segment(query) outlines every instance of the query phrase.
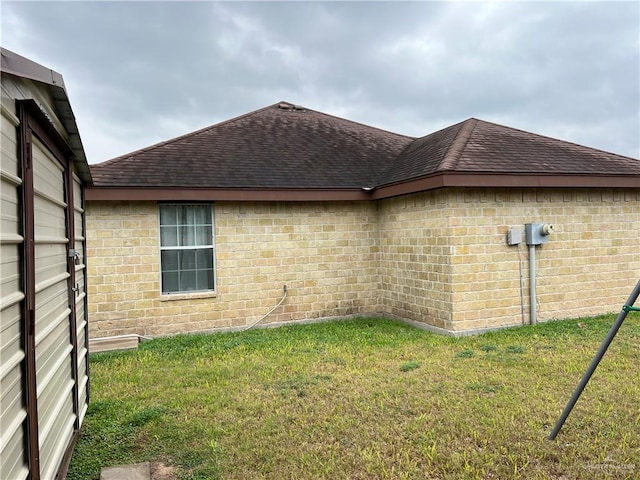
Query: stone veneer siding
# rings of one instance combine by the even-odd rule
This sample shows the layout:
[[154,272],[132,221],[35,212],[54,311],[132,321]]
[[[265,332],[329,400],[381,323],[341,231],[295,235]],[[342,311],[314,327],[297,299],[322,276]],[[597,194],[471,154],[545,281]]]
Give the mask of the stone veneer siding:
[[216,260],[216,292],[164,295],[160,293],[158,210],[156,202],[87,202],[87,236],[89,264],[89,306],[91,333],[93,338],[124,334],[159,335],[245,326],[253,323],[275,306],[283,296],[283,286],[287,286],[288,298],[264,323],[351,315],[380,311],[379,286],[379,254],[375,203],[362,202],[351,203],[331,202],[299,203],[263,202],[214,202]]
[[216,262],[217,289],[215,293],[162,296],[160,288],[157,203],[87,201],[90,332],[93,338],[122,334],[159,335],[237,327],[253,323],[279,302],[286,283],[289,297],[264,323],[271,323],[361,314],[388,314],[451,332],[479,330],[529,322],[529,250],[525,243],[518,247],[506,245],[506,230],[532,222],[550,222],[557,228],[547,244],[536,247],[538,321],[593,315],[619,310],[640,277],[640,194],[639,190],[589,189],[444,189],[371,202],[215,202]]
[[[511,226],[524,230],[524,223],[552,223],[556,230],[546,244],[536,247],[536,279],[539,321],[594,315],[620,310],[640,277],[640,191],[604,189],[471,189],[447,189],[404,196],[384,201],[380,208],[382,295],[383,310],[399,317],[455,332],[486,329],[529,322],[529,248],[524,241],[519,247],[506,245],[506,233]],[[522,274],[522,303],[520,283]]]

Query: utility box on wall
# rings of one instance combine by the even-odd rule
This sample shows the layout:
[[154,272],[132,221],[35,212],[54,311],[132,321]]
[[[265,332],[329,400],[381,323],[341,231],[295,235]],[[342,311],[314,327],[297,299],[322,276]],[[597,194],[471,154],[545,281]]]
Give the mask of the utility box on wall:
[[522,243],[522,231],[520,228],[516,227],[510,227],[507,233],[507,244],[511,246],[516,245],[518,245]]
[[549,236],[554,230],[553,225],[546,223],[529,223],[525,225],[525,237],[527,245],[540,245],[548,242]]

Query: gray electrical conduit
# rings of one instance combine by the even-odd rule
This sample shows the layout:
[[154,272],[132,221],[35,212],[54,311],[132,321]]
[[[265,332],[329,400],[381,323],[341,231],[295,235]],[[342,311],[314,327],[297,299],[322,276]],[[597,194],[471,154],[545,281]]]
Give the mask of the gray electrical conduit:
[[[287,296],[287,289],[286,284],[283,288],[283,296],[279,302],[268,312],[256,321],[253,323],[241,329],[240,331],[247,331],[255,326],[270,315],[274,311],[283,303]],[[128,335],[122,335],[107,337],[103,337],[96,339],[101,341],[116,340],[121,339],[129,336],[134,337],[138,337],[138,339],[147,340],[153,340],[153,338],[144,335],[134,334]]]
[[255,326],[270,315],[273,312],[283,303],[287,296],[287,289],[286,285],[284,285],[283,290],[283,296],[279,302],[268,312],[257,320],[251,324],[240,330],[241,331],[247,331]]

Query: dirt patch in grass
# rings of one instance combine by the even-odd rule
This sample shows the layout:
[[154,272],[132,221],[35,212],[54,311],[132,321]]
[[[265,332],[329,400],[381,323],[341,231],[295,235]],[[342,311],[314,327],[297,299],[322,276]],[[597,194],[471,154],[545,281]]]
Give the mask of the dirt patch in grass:
[[151,480],[178,480],[177,472],[177,468],[172,465],[167,465],[162,462],[153,462],[150,464],[151,474]]

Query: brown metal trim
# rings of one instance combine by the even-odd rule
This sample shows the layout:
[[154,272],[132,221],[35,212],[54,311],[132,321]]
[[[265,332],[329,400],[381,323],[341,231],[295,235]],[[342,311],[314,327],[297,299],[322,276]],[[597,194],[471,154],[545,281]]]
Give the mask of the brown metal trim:
[[[79,387],[78,360],[78,354],[76,304],[75,300],[77,295],[75,268],[75,258],[67,254],[67,267],[69,274],[68,284],[67,288],[70,313],[69,321],[70,337],[72,348],[71,354],[73,385],[72,399],[73,403],[73,410],[75,414],[74,430],[79,430],[80,426]],[[71,248],[75,249],[75,217],[74,190],[73,169],[70,162],[67,160],[64,173],[65,194],[67,206],[66,210],[67,236],[69,242],[67,248],[68,253]]]
[[59,87],[64,89],[63,77],[58,73],[33,61],[4,48],[0,48],[2,59],[1,63],[3,72],[43,83],[50,85]]
[[73,152],[51,123],[47,116],[40,108],[34,100],[30,99],[28,100],[19,100],[16,102],[24,108],[29,127],[39,140],[47,146],[58,160],[68,158],[72,156]]
[[89,187],[85,189],[86,201],[346,201],[367,200],[371,199],[370,193],[360,189],[341,190],[319,189],[282,190],[254,189],[193,189],[171,188],[103,188]]
[[39,422],[37,400],[36,358],[35,327],[35,250],[34,191],[30,119],[24,103],[18,103],[17,108],[20,124],[18,128],[19,156],[23,184],[21,189],[23,248],[22,254],[23,268],[23,289],[25,296],[23,303],[25,366],[26,383],[25,388],[25,401],[27,413],[27,454],[31,480],[40,480],[39,435]]
[[[83,291],[85,293],[83,301],[84,305],[84,319],[86,322],[84,333],[85,338],[86,358],[85,364],[87,379],[87,383],[85,391],[85,400],[88,406],[91,396],[90,392],[91,382],[89,355],[90,354],[89,339],[89,327],[88,314],[89,310],[88,301],[88,264],[90,260],[87,256],[87,244],[86,240],[87,236],[86,229],[86,214],[83,213],[82,218],[82,237],[85,239],[82,243],[83,252],[82,253],[82,257],[85,267],[83,276],[84,280]],[[86,212],[86,187],[81,189],[81,207],[84,212]]]
[[445,186],[444,177],[443,175],[437,175],[435,176],[427,177],[412,181],[382,187],[374,190],[372,194],[372,199],[382,199],[396,196],[441,188]]
[[640,176],[629,175],[625,176],[567,175],[534,175],[463,173],[443,173],[406,182],[380,187],[373,192],[372,199],[381,199],[445,187],[508,188],[640,188]]

